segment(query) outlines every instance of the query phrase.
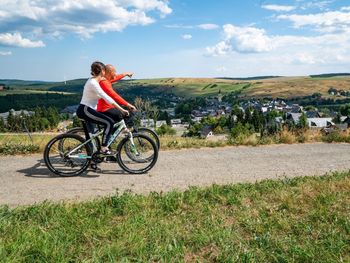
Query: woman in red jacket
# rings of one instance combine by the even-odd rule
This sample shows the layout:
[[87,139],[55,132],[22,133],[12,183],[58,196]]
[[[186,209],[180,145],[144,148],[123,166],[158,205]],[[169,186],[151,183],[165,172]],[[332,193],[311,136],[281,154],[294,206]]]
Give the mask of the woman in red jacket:
[[[104,92],[120,105],[125,106],[132,112],[136,111],[136,107],[125,100],[118,94],[113,90],[112,83],[116,82],[125,77],[125,76],[132,77],[133,73],[129,72],[120,74],[116,74],[116,68],[112,65],[106,65],[105,69],[105,78],[99,81],[100,86]],[[97,112],[101,112],[111,118],[116,122],[122,121],[123,117],[122,112],[118,110],[114,107],[101,98],[98,102],[97,107]]]

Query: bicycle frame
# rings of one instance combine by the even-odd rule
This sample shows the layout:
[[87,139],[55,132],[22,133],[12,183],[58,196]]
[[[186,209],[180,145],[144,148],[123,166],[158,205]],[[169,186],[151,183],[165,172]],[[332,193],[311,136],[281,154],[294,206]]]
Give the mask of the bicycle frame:
[[[102,134],[103,134],[103,130],[93,134],[89,133],[89,135],[90,139],[85,141],[85,142],[76,147],[67,154],[66,156],[72,158],[86,159],[90,159],[92,157],[90,156],[80,156],[72,155],[72,153],[73,153],[85,145],[91,142],[93,146],[93,153],[97,152],[97,147],[94,139]],[[115,132],[112,134],[110,139],[108,142],[107,146],[109,147],[120,134],[123,129],[127,128],[127,127],[124,120],[122,120],[119,122],[114,124],[113,128],[117,128]],[[132,133],[128,130],[128,135],[130,139],[132,146],[135,147],[135,146]]]

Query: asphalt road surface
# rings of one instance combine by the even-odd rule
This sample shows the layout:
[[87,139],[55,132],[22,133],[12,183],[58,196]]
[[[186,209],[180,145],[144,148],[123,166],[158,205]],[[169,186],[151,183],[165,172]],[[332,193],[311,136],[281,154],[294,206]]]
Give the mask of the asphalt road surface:
[[14,206],[31,204],[48,200],[54,201],[65,200],[83,200],[130,190],[135,193],[148,193],[152,191],[165,192],[175,189],[180,190],[186,189],[190,186],[207,186],[213,184],[227,184],[241,182],[253,182],[268,178],[278,178],[300,176],[322,175],[328,172],[350,170],[350,144],[329,144],[317,143],[311,144],[277,145],[253,147],[232,147],[193,149],[166,151],[161,151],[156,165],[148,174],[136,175],[124,173],[117,164],[103,163],[101,167],[103,171],[99,173],[90,171],[78,177],[57,177],[50,173],[43,162],[42,155],[14,156],[8,156],[0,157],[0,205]]

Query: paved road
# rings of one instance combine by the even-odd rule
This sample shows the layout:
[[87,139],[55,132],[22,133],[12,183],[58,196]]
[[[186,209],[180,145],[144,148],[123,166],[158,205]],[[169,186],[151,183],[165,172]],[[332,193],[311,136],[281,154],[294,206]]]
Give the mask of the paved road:
[[240,182],[253,182],[268,178],[290,177],[305,175],[320,175],[332,171],[350,170],[350,144],[328,144],[318,143],[316,144],[282,145],[251,147],[235,147],[196,149],[161,152],[157,164],[148,174],[140,175],[125,174],[116,164],[102,164],[103,173],[95,173],[91,171],[82,176],[66,178],[56,177],[51,174],[44,165],[40,155],[0,157],[0,204],[6,204],[14,206],[44,201],[46,199],[56,201],[65,199],[76,200],[83,200],[115,193],[117,188],[121,192],[128,189],[136,193],[147,193],[151,191],[168,191],[174,189],[182,190],[192,186],[207,186],[213,184],[226,184]]

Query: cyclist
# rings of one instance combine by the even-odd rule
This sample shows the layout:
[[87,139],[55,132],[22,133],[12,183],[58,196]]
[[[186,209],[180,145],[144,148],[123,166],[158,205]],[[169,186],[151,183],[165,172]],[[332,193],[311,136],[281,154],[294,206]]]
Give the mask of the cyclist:
[[[100,86],[105,93],[116,101],[119,105],[126,106],[131,112],[135,112],[137,110],[135,106],[129,103],[113,90],[112,83],[116,82],[127,76],[131,78],[133,74],[132,72],[128,72],[120,74],[116,74],[116,68],[112,65],[106,65],[105,77],[99,81]],[[111,118],[116,122],[122,121],[123,117],[123,113],[118,109],[109,104],[104,98],[100,98],[98,102],[97,107],[97,112],[101,112]]]
[[101,62],[95,61],[91,66],[91,73],[92,77],[89,78],[85,84],[81,101],[79,106],[77,110],[77,115],[78,117],[87,121],[87,123],[93,123],[101,125],[104,127],[103,138],[101,148],[101,152],[105,154],[112,154],[107,146],[109,140],[112,132],[112,128],[115,122],[114,120],[102,113],[95,110],[98,102],[98,99],[103,98],[105,102],[111,105],[111,107],[118,109],[121,113],[121,114],[126,116],[130,113],[124,109],[102,90],[99,84],[100,81],[104,79],[106,69],[105,65]]

